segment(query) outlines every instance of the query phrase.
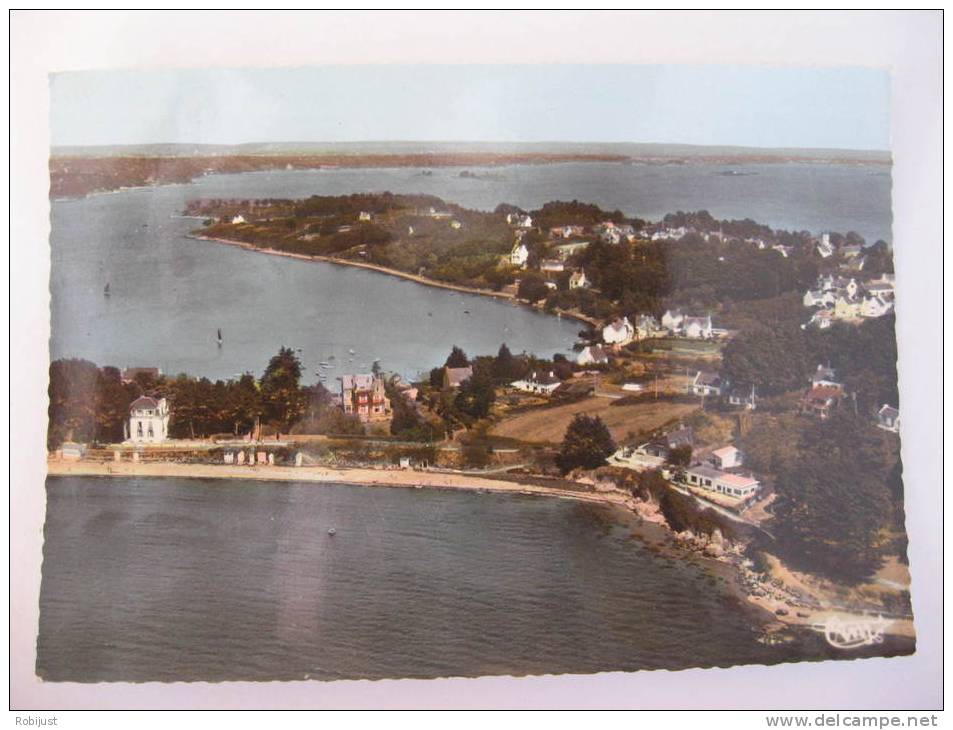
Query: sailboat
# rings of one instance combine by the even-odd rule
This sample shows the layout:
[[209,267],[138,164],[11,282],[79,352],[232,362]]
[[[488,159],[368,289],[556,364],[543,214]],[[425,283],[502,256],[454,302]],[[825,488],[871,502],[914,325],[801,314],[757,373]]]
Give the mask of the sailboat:
[[217,343],[219,347],[221,347],[223,343],[223,338],[221,329],[219,328],[217,331]]
[[103,293],[106,298],[110,297],[110,285],[107,281],[107,283],[104,288]]

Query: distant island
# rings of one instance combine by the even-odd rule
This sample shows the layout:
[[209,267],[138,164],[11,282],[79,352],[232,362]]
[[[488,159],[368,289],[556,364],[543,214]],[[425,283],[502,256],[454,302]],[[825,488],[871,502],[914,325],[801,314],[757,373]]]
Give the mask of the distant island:
[[576,162],[665,165],[686,164],[742,165],[747,164],[847,164],[887,166],[891,163],[890,153],[878,151],[767,149],[732,147],[702,147],[686,145],[574,144],[379,143],[341,144],[290,143],[286,144],[216,145],[148,145],[53,148],[50,160],[50,193],[53,198],[74,197],[126,188],[189,182],[205,175],[241,173],[265,170],[410,167],[428,168],[550,164]]

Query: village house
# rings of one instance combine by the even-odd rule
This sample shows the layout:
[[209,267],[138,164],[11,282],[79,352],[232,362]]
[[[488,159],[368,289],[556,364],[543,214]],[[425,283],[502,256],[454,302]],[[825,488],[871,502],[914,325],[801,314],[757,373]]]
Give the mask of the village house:
[[235,225],[242,224],[246,223],[246,219],[239,213],[231,218],[231,224]]
[[816,385],[811,388],[802,399],[801,412],[825,420],[829,417],[845,394],[841,386],[825,385]]
[[584,270],[580,269],[580,270],[572,274],[569,279],[569,286],[570,290],[579,289],[588,289],[591,285],[589,280],[586,276]]
[[452,220],[450,223],[450,228],[454,230],[459,230],[461,229],[463,224],[460,221],[456,220]]
[[134,443],[159,443],[168,439],[168,426],[170,418],[170,412],[165,398],[156,399],[148,396],[141,396],[131,403],[129,420],[125,427],[125,437],[127,441]]
[[591,365],[603,365],[609,363],[609,352],[599,344],[584,347],[577,356],[576,360],[577,364],[582,366]]
[[675,310],[668,310],[662,315],[661,324],[663,328],[673,335],[679,331],[685,318],[685,316],[679,308]]
[[861,301],[860,310],[860,316],[868,318],[875,318],[883,316],[887,314],[893,310],[893,303],[879,296],[868,296]]
[[508,224],[519,228],[531,228],[533,225],[533,220],[528,214],[522,213],[511,213],[506,215],[506,220]]
[[584,234],[584,230],[583,226],[577,225],[565,225],[563,226],[553,227],[549,229],[549,233],[552,238],[556,238],[569,239],[577,236],[581,236]]
[[622,446],[608,458],[608,464],[623,467],[634,471],[641,472],[653,469],[658,469],[664,466],[665,461],[663,458],[645,453],[641,449],[630,446]]
[[892,301],[894,297],[894,283],[878,279],[866,282],[863,286],[864,291],[871,296],[880,297],[887,301]]
[[434,207],[430,207],[428,215],[435,220],[450,218],[452,214],[448,211],[437,211]]
[[760,486],[760,482],[752,477],[731,473],[726,473],[706,465],[700,465],[687,469],[685,479],[687,484],[711,491],[741,500],[747,499],[755,494]]
[[540,374],[534,372],[527,378],[515,381],[511,383],[512,387],[520,391],[549,396],[562,384],[560,380],[551,370],[547,375],[546,373]]
[[830,236],[828,233],[824,233],[816,244],[817,253],[823,258],[828,258],[833,255],[834,251],[833,247],[830,241]]
[[362,422],[370,422],[386,420],[391,416],[391,404],[385,393],[384,378],[378,374],[347,374],[342,376],[341,383],[341,402],[343,410],[347,414],[357,415]]
[[821,306],[825,307],[832,306],[835,300],[835,296],[831,291],[816,290],[808,290],[804,295],[802,302],[805,307],[810,307]]
[[842,246],[839,250],[840,254],[846,258],[853,258],[859,256],[863,250],[863,246],[859,244],[848,244]]
[[899,410],[891,406],[884,404],[878,412],[878,428],[895,433],[899,433],[900,427],[900,415]]
[[736,447],[732,445],[728,445],[712,451],[710,455],[713,465],[722,470],[732,469],[742,466],[743,462],[743,456],[740,450]]
[[458,368],[444,367],[443,380],[443,388],[457,388],[472,377],[473,373],[472,365]]
[[820,386],[843,387],[841,383],[837,379],[835,370],[828,365],[818,364],[811,380],[812,387]]
[[834,303],[833,313],[833,317],[838,320],[847,319],[855,319],[860,317],[861,309],[861,301],[843,296],[839,296]]
[[688,389],[692,394],[703,396],[720,396],[726,385],[719,374],[702,371],[698,371]]
[[555,246],[555,250],[558,256],[564,260],[569,258],[577,253],[586,249],[591,243],[587,241],[576,241],[570,243],[562,244]]
[[658,320],[654,316],[642,314],[637,317],[635,326],[637,334],[641,338],[646,338],[654,336],[662,332],[662,328]]
[[72,461],[77,461],[83,458],[86,452],[86,445],[84,444],[69,441],[63,443],[60,448],[59,452],[62,459]]
[[834,314],[832,310],[828,309],[821,309],[814,313],[811,318],[806,324],[800,327],[805,330],[808,326],[814,327],[821,330],[829,328],[834,320]]
[[686,338],[697,339],[710,339],[712,336],[712,323],[710,315],[703,317],[695,317],[691,316],[685,317],[682,323],[682,328],[683,334]]
[[792,247],[779,244],[774,244],[771,248],[782,255],[782,257],[787,258],[794,252]]
[[510,261],[511,265],[521,268],[525,268],[529,255],[529,250],[521,241],[517,241],[512,248],[510,255]]
[[627,317],[623,317],[614,321],[603,328],[603,339],[606,344],[621,345],[627,344],[633,340],[635,335],[635,331]]
[[661,228],[652,234],[651,239],[652,241],[681,239],[687,235],[689,231],[686,227],[682,226],[681,227],[671,228]]
[[692,429],[687,427],[681,427],[653,439],[639,448],[642,452],[665,459],[669,457],[671,451],[677,448],[685,447],[694,448],[694,435]]
[[560,260],[548,259],[540,262],[540,270],[544,272],[558,273],[565,271],[565,266],[564,262]]
[[727,401],[729,405],[743,408],[746,410],[755,410],[757,406],[755,388],[753,385],[749,388],[745,387],[734,387],[729,389],[727,393]]
[[364,211],[359,212],[358,221],[364,222],[371,221],[372,217],[371,213]]

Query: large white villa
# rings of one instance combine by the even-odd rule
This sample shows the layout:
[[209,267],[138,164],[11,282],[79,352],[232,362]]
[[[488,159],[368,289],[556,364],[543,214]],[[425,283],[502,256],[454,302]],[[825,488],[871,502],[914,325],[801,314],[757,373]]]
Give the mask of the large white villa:
[[134,443],[157,443],[167,440],[170,412],[165,398],[156,399],[148,396],[140,396],[130,406],[130,415],[128,424],[126,428],[126,441]]

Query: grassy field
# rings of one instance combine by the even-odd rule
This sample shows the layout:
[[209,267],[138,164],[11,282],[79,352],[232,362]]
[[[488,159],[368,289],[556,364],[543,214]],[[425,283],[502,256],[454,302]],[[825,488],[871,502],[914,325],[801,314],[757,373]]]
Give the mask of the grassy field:
[[628,406],[611,406],[612,400],[608,398],[592,397],[581,401],[551,408],[545,408],[524,413],[503,420],[491,429],[491,434],[513,438],[532,443],[560,443],[567,427],[574,416],[580,412],[590,416],[597,415],[606,423],[616,441],[624,440],[630,432],[654,429],[674,419],[685,417],[697,409],[696,405],[663,402],[651,402]]

